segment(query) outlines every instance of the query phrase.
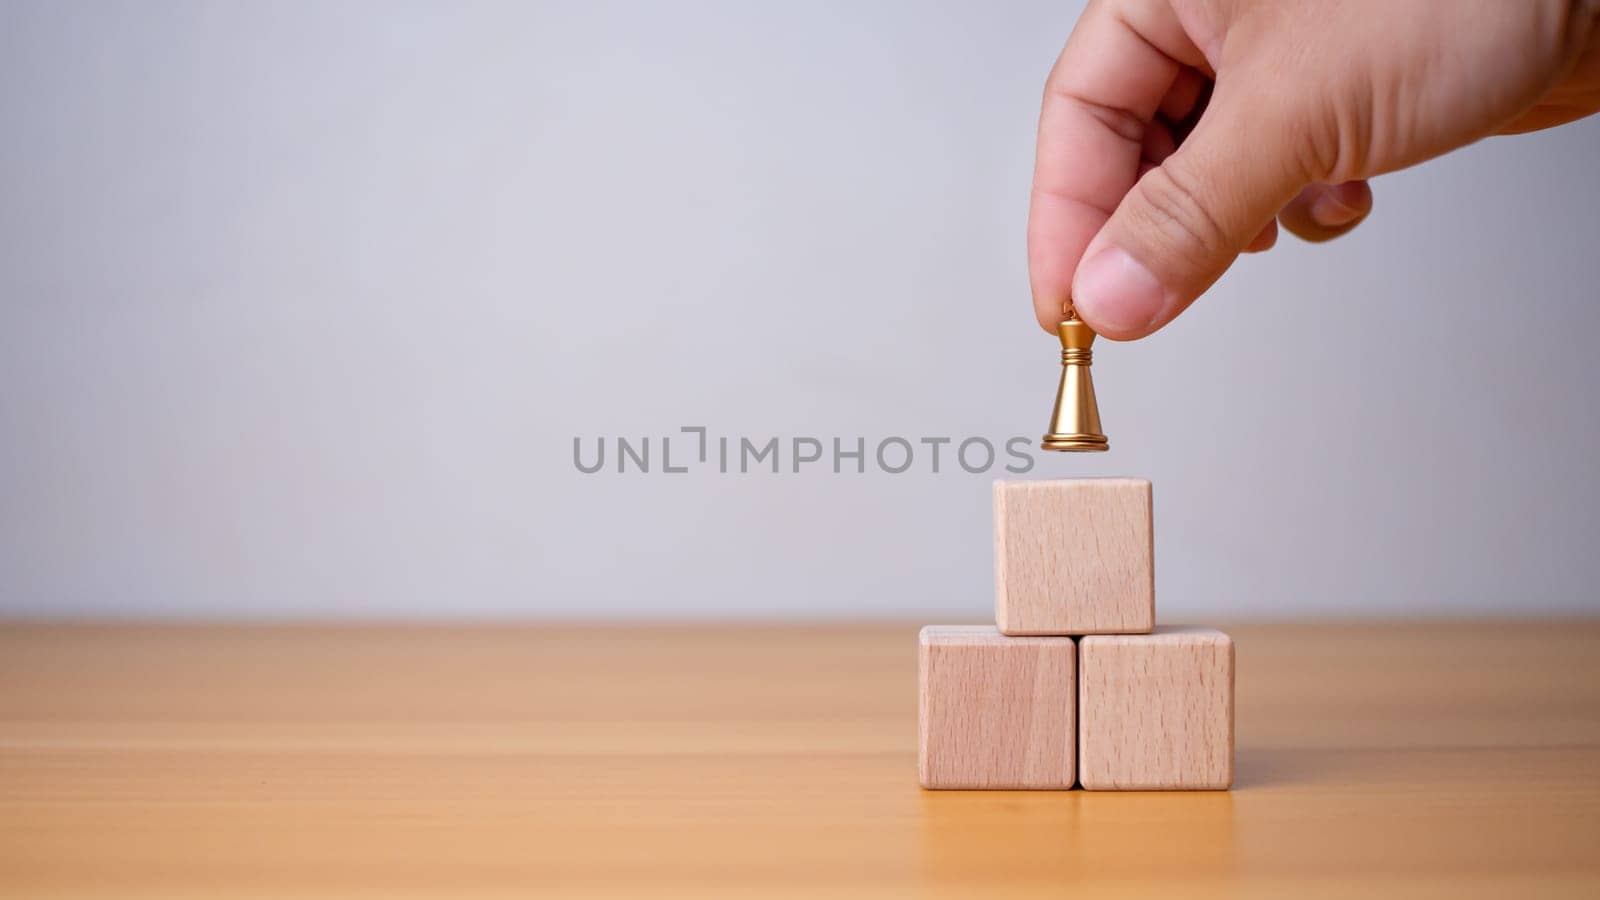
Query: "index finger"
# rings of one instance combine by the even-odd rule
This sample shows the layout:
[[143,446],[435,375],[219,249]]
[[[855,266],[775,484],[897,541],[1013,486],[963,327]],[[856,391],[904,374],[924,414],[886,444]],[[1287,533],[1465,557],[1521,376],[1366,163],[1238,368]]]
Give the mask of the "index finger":
[[1073,277],[1084,251],[1138,179],[1143,141],[1184,66],[1206,68],[1206,60],[1165,0],[1104,0],[1089,4],[1048,77],[1041,111],[1027,233],[1029,272],[1036,315],[1042,327],[1053,333],[1069,297]]

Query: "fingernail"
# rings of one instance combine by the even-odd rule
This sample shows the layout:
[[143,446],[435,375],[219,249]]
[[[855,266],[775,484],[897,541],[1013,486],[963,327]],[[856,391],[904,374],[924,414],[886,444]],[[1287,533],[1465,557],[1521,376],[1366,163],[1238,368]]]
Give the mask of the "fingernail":
[[1335,228],[1345,226],[1359,219],[1363,214],[1362,210],[1347,205],[1339,200],[1335,189],[1324,191],[1312,204],[1309,211],[1310,216],[1315,223],[1325,228]]
[[1110,336],[1142,334],[1164,314],[1167,304],[1167,291],[1151,272],[1121,248],[1111,246],[1100,250],[1081,265],[1074,279],[1073,303],[1085,320]]

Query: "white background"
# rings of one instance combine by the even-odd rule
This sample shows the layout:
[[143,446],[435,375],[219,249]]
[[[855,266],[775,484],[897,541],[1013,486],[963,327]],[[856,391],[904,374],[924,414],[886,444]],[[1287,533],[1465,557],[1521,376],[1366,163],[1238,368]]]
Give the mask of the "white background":
[[[1070,3],[917,3],[230,4],[9,2],[0,14],[0,616],[985,618],[992,599],[989,474],[909,474],[580,474],[572,463],[572,437],[661,436],[693,424],[733,437],[1038,436],[1059,374],[1057,345],[1031,321],[1022,233],[1040,85],[1078,10]],[[1348,239],[1315,248],[1288,238],[1273,253],[1243,261],[1178,324],[1144,343],[1101,346],[1094,369],[1112,453],[1043,457],[1029,477],[1127,473],[1155,481],[1158,609],[1162,618],[1563,614],[1600,612],[1600,399],[1600,120],[1536,137],[1495,140],[1375,184],[1377,212]]]

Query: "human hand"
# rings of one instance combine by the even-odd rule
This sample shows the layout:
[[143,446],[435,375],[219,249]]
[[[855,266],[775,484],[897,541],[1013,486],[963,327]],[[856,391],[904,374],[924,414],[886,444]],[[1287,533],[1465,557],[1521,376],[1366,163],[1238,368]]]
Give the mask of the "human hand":
[[1353,228],[1372,208],[1367,178],[1428,160],[1486,136],[1549,128],[1600,111],[1600,0],[1091,0],[1048,78],[1041,116],[1028,230],[1028,257],[1035,311],[1042,326],[1053,333],[1069,298],[1080,317],[1104,337],[1122,340],[1146,336],[1175,318],[1227,269],[1239,253],[1270,249],[1279,224],[1307,240],[1326,240]]

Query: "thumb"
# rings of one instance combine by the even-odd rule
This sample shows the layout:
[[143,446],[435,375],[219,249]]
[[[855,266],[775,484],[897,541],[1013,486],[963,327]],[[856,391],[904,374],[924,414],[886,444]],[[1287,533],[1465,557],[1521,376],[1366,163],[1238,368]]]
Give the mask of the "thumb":
[[1291,138],[1296,130],[1224,93],[1221,83],[1197,126],[1178,149],[1137,181],[1089,244],[1073,277],[1071,295],[1075,311],[1097,332],[1111,339],[1128,340],[1145,336],[1166,325],[1215,282],[1309,180]]

